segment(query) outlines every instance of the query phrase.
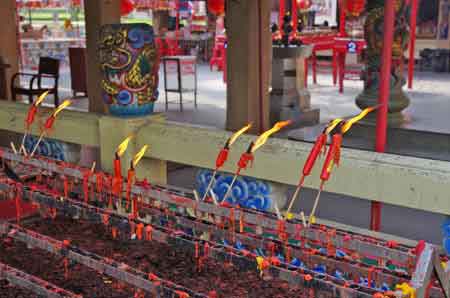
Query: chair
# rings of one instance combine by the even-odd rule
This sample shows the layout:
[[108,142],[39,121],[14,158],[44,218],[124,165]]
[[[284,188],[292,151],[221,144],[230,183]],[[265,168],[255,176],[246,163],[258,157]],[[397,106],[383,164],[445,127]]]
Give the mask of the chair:
[[217,37],[215,41],[215,44],[213,50],[212,56],[210,60],[210,69],[212,70],[215,65],[217,66],[218,70],[223,70],[225,65],[225,46],[226,38],[222,37]]
[[[11,80],[11,89],[12,99],[15,100],[17,95],[27,95],[29,99],[29,104],[33,103],[33,96],[37,96],[48,90],[49,90],[49,94],[54,94],[54,102],[55,106],[59,106],[58,88],[59,74],[59,70],[60,60],[48,57],[40,57],[38,69],[38,74],[28,73],[24,73],[20,72],[15,74],[14,75]],[[26,78],[27,76],[30,80],[27,88],[20,85],[20,80],[17,87],[15,84],[16,79],[21,77]],[[44,80],[46,81],[53,80],[53,84],[49,85],[43,85]]]
[[[197,65],[196,56],[173,56],[171,57],[167,56],[162,58],[163,68],[164,81],[165,99],[165,107],[167,112],[169,102],[168,97],[168,93],[178,93],[179,97],[179,101],[180,111],[183,112],[183,93],[194,93],[194,107],[197,108],[197,89],[198,85],[197,76]],[[184,87],[183,79],[183,75],[192,75],[194,80],[194,84],[193,88],[188,88]],[[176,88],[169,87],[168,80],[168,73],[176,74],[176,81],[177,83]],[[174,80],[170,80],[173,82]]]
[[174,39],[166,39],[167,45],[167,56],[176,56],[183,55],[183,49],[179,47],[178,40]]
[[158,37],[159,38],[155,38],[156,45],[158,49],[159,55],[161,57],[167,56],[167,50],[168,52],[167,45],[167,44],[164,39],[162,39]]
[[74,98],[77,93],[83,93],[87,96],[87,88],[86,73],[87,75],[86,66],[86,48],[69,48],[70,76],[71,74],[71,86]]

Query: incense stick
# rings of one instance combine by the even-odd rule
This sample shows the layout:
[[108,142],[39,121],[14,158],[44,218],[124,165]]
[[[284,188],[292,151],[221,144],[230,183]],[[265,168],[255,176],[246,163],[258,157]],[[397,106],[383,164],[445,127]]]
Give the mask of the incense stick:
[[200,201],[200,199],[197,191],[194,189],[193,192],[195,200],[198,202]]
[[39,137],[38,141],[37,142],[30,155],[30,157],[33,157],[36,151],[39,146],[40,142],[42,141],[44,136],[45,136],[45,130],[44,130]]
[[20,151],[19,153],[22,152],[23,149],[25,155],[27,155],[26,152],[25,148],[24,144],[25,146],[25,141],[28,135],[29,131],[30,130],[26,130],[24,134],[21,142]]
[[304,228],[305,227],[307,226],[306,219],[305,215],[303,211],[301,211],[300,214],[303,224]]
[[274,208],[276,212],[277,216],[279,220],[282,220],[283,218],[278,207],[277,203],[275,201],[274,203]]
[[215,205],[219,205],[216,194],[215,194],[213,190],[212,189],[210,190],[211,196]]
[[18,153],[13,142],[11,140],[10,145],[14,153],[17,154]]
[[28,155],[28,153],[24,145],[22,145],[19,151],[20,152],[18,153],[23,152],[24,156],[27,157]]
[[310,226],[318,205],[319,200],[325,183],[325,181],[322,181],[320,185],[319,190],[315,199],[313,207],[311,212],[309,216],[309,221],[308,225]]
[[227,198],[230,194],[234,185],[234,184],[236,181],[238,177],[238,174],[235,174],[232,181],[231,182],[223,198],[223,200],[226,200]]
[[305,178],[305,176],[302,176],[301,180],[296,189],[290,201],[290,203],[287,209],[286,214],[289,214],[297,197],[299,193],[302,188]]
[[206,198],[209,191],[212,187],[213,183],[215,179],[215,176],[217,172],[217,170],[216,171],[215,169],[213,173],[210,181],[202,198],[202,200],[203,202]]

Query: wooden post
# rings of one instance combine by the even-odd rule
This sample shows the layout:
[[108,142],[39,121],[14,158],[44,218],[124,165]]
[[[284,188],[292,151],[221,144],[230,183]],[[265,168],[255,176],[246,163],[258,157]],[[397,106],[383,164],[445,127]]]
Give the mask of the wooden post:
[[270,124],[269,113],[270,108],[269,101],[269,85],[271,66],[271,48],[270,17],[271,5],[270,1],[251,0],[241,1],[227,0],[226,24],[228,40],[227,55],[227,120],[226,129],[231,130],[236,130],[250,122],[254,123],[252,132],[260,132],[268,128]]
[[87,79],[89,103],[89,112],[105,113],[105,107],[101,95],[101,76],[98,58],[98,38],[100,27],[105,24],[120,23],[120,0],[98,0],[94,1],[88,0],[84,0],[86,25],[87,67]]
[[[5,71],[5,78],[3,83],[6,88],[5,92],[8,98],[0,98],[3,99],[11,99],[10,88],[9,88],[12,75],[13,75],[19,71],[19,54],[16,15],[16,0],[2,0],[0,3],[0,18],[2,21],[2,26],[0,26],[0,56],[2,60],[0,64],[4,63],[9,66],[2,71]],[[0,85],[2,85],[1,81]]]

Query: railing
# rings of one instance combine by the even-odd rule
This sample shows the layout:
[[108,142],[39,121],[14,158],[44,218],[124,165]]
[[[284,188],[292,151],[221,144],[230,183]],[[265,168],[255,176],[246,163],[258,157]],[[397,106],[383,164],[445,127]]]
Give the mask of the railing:
[[[158,114],[147,117],[132,119],[121,119],[109,116],[65,110],[58,119],[51,137],[66,142],[98,147],[100,151],[102,168],[111,172],[114,149],[124,138],[132,133],[136,136],[128,155],[124,157],[124,171],[136,149],[145,144],[151,145],[146,155],[147,159],[139,168],[143,171],[137,174],[158,182],[165,182],[166,169],[165,160],[199,167],[212,168],[218,151],[230,134],[229,132],[195,126],[166,122],[163,116]],[[450,203],[448,196],[450,181],[450,162],[438,161],[349,149],[343,149],[341,165],[324,190],[369,200],[376,200],[385,203],[450,215]],[[298,182],[301,168],[311,148],[310,144],[280,139],[272,139],[256,153],[254,166],[242,174],[262,179],[294,185]],[[24,133],[24,121],[28,106],[17,103],[0,101],[0,129],[21,133]],[[240,153],[247,148],[253,136],[243,136],[231,150],[229,161],[223,171],[234,172]],[[307,187],[318,187],[318,170],[305,182]],[[39,134],[39,129],[35,128],[32,134]]]

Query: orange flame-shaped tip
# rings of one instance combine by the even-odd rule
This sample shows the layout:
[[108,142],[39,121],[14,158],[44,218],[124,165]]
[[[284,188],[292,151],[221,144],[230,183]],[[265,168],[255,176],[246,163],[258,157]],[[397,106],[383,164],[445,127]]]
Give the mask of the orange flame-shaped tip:
[[378,108],[376,107],[370,107],[365,109],[360,113],[360,114],[346,121],[342,128],[342,133],[344,133],[348,131],[352,126],[354,124],[361,120],[367,115],[371,112]]
[[340,118],[338,118],[331,121],[326,130],[326,133],[327,135],[330,134],[333,129],[342,121],[344,120]]
[[123,155],[128,147],[129,143],[133,137],[133,135],[130,135],[118,146],[116,150],[116,154],[120,157]]
[[246,126],[242,128],[231,136],[228,143],[228,146],[231,146],[238,138],[240,136],[250,129],[252,126],[252,124],[251,123]]
[[46,91],[40,95],[33,105],[36,107],[40,105],[45,99],[49,93],[50,90],[48,90]]
[[253,147],[252,145],[251,153],[253,153],[267,142],[268,138],[273,134],[277,132],[286,126],[290,124],[291,124],[292,121],[288,120],[289,121],[284,121],[278,122],[270,129],[261,134],[258,138],[254,143]]
[[148,145],[144,145],[141,149],[134,157],[132,161],[133,167],[136,167],[137,165],[144,155],[148,148]]
[[71,100],[66,100],[56,108],[52,115],[54,117],[56,117],[61,111],[73,103],[72,102]]

